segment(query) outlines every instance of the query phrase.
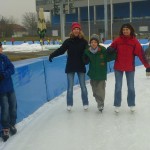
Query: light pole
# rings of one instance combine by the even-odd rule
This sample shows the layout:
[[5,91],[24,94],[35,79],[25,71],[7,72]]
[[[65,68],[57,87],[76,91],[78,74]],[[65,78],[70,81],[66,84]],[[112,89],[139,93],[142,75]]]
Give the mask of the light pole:
[[132,22],[132,0],[130,0],[130,22]]
[[112,5],[113,1],[114,0],[110,0],[110,4],[111,12],[111,24],[110,22],[111,26],[111,40],[113,40],[113,3]]
[[107,0],[104,0],[104,24],[105,34],[105,38],[109,37],[108,36],[108,19],[107,6]]
[[90,41],[90,11],[89,0],[88,1],[88,27],[89,39]]
[[61,27],[61,40],[64,41],[65,39],[65,15],[63,11],[63,8],[64,0],[61,0],[60,3],[60,21],[61,25],[60,23]]

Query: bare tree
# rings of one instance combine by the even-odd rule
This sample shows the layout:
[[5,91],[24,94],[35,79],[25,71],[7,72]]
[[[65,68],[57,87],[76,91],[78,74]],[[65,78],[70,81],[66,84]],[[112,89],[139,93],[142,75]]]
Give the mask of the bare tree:
[[28,12],[23,15],[23,19],[22,23],[23,25],[27,30],[29,34],[33,36],[36,35],[37,35],[37,14],[36,13]]
[[17,21],[17,19],[16,19],[12,16],[8,18],[9,22],[9,24],[18,24]]
[[1,15],[0,22],[0,36],[3,37],[11,37],[13,34],[13,25],[15,22],[15,20],[8,19],[2,16]]

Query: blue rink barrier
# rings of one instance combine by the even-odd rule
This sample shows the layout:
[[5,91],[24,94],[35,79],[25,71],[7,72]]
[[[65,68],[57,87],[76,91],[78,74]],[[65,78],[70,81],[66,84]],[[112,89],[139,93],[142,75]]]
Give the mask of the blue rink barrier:
[[54,57],[53,62],[49,62],[47,56],[44,60],[45,73],[47,92],[47,99],[48,101],[59,95],[64,91],[66,90],[67,86],[67,80],[65,72],[66,56],[63,56],[59,57],[55,58]]
[[29,64],[27,63],[19,64],[21,65],[16,64],[15,67],[15,74],[13,75],[13,79],[16,96],[18,105],[17,109],[18,113],[18,120],[16,121],[20,121],[24,118],[31,114],[47,101],[47,97],[45,79],[45,74],[43,64],[43,60],[33,59]]
[[[18,119],[17,117],[17,122],[19,122],[30,115],[45,103],[60,95],[62,92],[66,91],[67,87],[67,80],[65,72],[66,60],[66,55],[62,55],[64,56],[58,57],[53,59],[53,63],[48,61],[48,57],[44,57],[25,60],[14,62],[13,63],[15,66],[15,73],[12,77],[18,105],[17,113]],[[113,69],[114,61],[112,61],[108,63],[108,73],[114,71]],[[136,56],[135,61],[136,66],[141,65],[140,61]],[[74,84],[78,84],[79,82],[76,74]],[[143,47],[145,50],[148,46],[149,45],[144,45]],[[87,75],[85,79],[89,79]],[[86,65],[88,71],[88,64],[87,66]]]

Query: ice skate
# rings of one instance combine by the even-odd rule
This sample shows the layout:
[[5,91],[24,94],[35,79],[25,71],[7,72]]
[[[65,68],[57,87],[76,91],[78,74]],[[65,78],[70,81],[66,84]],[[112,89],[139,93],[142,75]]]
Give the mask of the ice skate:
[[101,106],[97,108],[99,109],[98,110],[101,112],[102,112],[104,108],[105,107]]
[[1,135],[4,142],[6,142],[8,140],[9,136],[9,129],[3,129],[2,131],[2,135]]
[[86,110],[88,109],[88,105],[84,105],[83,107],[85,111]]
[[119,107],[115,107],[114,111],[117,113],[119,113]]
[[67,106],[67,110],[70,111],[71,111],[72,107],[73,106]]
[[15,126],[10,125],[10,131],[11,135],[13,135],[17,133],[17,130]]
[[131,106],[130,109],[131,112],[135,112],[135,106]]

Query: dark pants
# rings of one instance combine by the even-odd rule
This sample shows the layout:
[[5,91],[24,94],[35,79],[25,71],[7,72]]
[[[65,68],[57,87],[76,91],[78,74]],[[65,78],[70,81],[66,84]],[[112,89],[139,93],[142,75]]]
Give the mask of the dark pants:
[[100,107],[104,107],[105,92],[105,89],[106,85],[105,80],[90,80],[90,83],[92,87],[93,95],[94,96],[97,103],[97,107],[100,108]]
[[0,94],[0,98],[1,112],[1,123],[3,128],[9,128],[10,125],[14,125],[13,126],[16,124],[17,112],[17,106],[16,97],[14,92],[8,92],[4,94]]

